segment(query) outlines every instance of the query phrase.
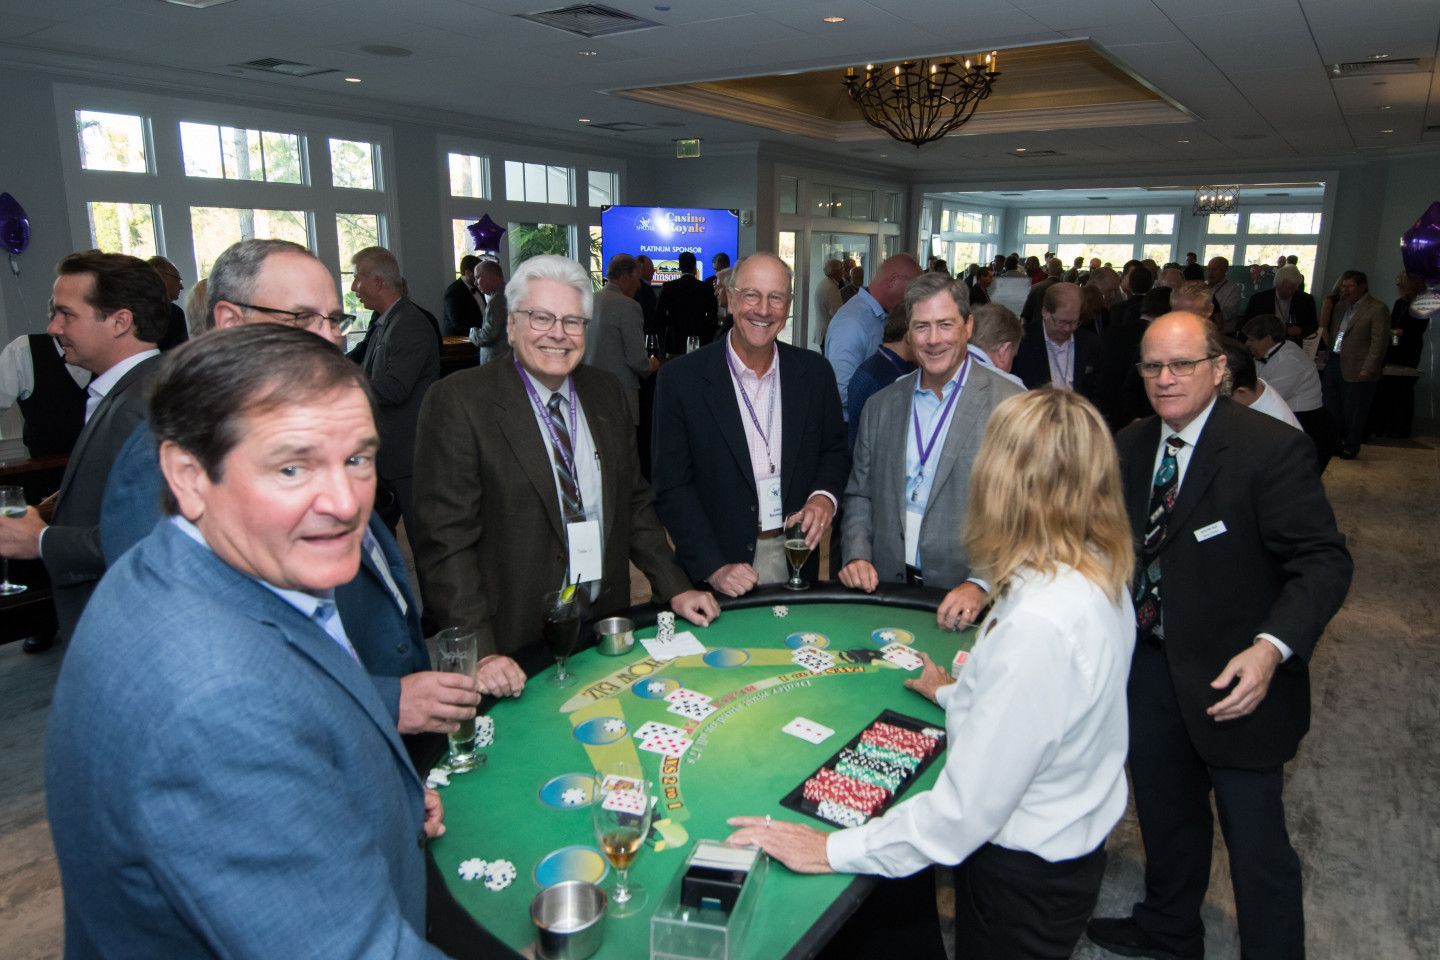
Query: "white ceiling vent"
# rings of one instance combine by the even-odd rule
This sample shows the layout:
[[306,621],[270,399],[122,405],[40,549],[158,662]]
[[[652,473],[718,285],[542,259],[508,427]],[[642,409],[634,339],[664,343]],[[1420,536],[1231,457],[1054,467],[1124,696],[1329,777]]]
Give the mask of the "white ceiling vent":
[[552,10],[526,14],[517,14],[519,18],[586,38],[614,35],[659,26],[657,22],[641,18],[601,4],[585,3]]
[[338,72],[336,69],[319,67],[313,65],[274,58],[262,58],[229,65],[238,68],[286,76],[303,78]]
[[1419,72],[1426,72],[1430,70],[1430,61],[1416,58],[1399,58],[1395,59],[1375,59],[1332,64],[1329,69],[1332,77],[1341,78],[1404,74]]

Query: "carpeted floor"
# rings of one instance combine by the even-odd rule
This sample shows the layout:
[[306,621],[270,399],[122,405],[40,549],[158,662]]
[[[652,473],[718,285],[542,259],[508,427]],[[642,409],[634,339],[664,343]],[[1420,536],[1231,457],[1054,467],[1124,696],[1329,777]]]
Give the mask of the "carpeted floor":
[[[1289,772],[1287,799],[1292,833],[1305,869],[1308,955],[1314,960],[1431,960],[1440,956],[1440,739],[1440,604],[1434,582],[1440,569],[1440,465],[1434,436],[1414,442],[1366,445],[1358,461],[1334,461],[1325,482],[1356,561],[1356,577],[1345,607],[1331,625],[1313,660],[1314,728]],[[0,956],[12,960],[58,957],[61,951],[61,898],[45,820],[41,762],[44,721],[61,651],[27,657],[12,643],[0,649]],[[1098,912],[1109,916],[1126,912],[1141,890],[1143,858],[1133,817],[1126,817],[1111,836],[1109,866]],[[1238,958],[1227,862],[1218,846],[1206,909],[1207,957],[1218,960]],[[1083,941],[1074,957],[1089,960],[1111,956]]]

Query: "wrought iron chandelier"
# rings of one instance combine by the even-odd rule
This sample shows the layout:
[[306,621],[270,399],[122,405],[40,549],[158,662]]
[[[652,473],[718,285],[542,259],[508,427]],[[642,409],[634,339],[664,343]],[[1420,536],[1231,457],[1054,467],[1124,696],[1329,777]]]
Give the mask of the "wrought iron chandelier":
[[920,146],[943,137],[970,120],[979,104],[990,95],[999,76],[997,51],[974,59],[941,58],[903,61],[893,65],[867,64],[862,75],[854,68],[848,68],[843,81],[851,98],[859,107],[866,122],[884,131],[897,140]]
[[1194,198],[1193,211],[1194,216],[1235,212],[1239,207],[1240,188],[1237,184],[1226,186],[1201,186],[1196,189]]

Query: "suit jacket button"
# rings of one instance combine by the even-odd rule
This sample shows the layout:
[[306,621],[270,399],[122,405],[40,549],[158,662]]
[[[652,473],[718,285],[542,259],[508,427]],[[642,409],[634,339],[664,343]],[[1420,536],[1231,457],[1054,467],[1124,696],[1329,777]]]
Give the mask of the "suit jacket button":
[[754,542],[747,544],[746,549],[753,552],[755,548]]
[[407,653],[409,649],[409,643],[398,643],[395,648],[395,652],[399,655],[403,655]]

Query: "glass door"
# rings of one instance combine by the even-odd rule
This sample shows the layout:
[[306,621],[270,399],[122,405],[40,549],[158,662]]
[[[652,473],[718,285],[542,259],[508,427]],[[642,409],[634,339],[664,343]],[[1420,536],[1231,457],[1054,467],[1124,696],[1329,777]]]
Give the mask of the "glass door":
[[[824,275],[824,264],[829,260],[852,261],[862,272],[861,286],[868,283],[874,265],[872,247],[874,239],[873,235],[824,232],[811,232],[809,264],[809,289],[804,292],[807,308],[804,312],[808,319],[803,343],[811,349],[819,350],[824,321],[820,313],[819,297],[820,283],[829,282]],[[797,299],[802,292],[797,291]]]

